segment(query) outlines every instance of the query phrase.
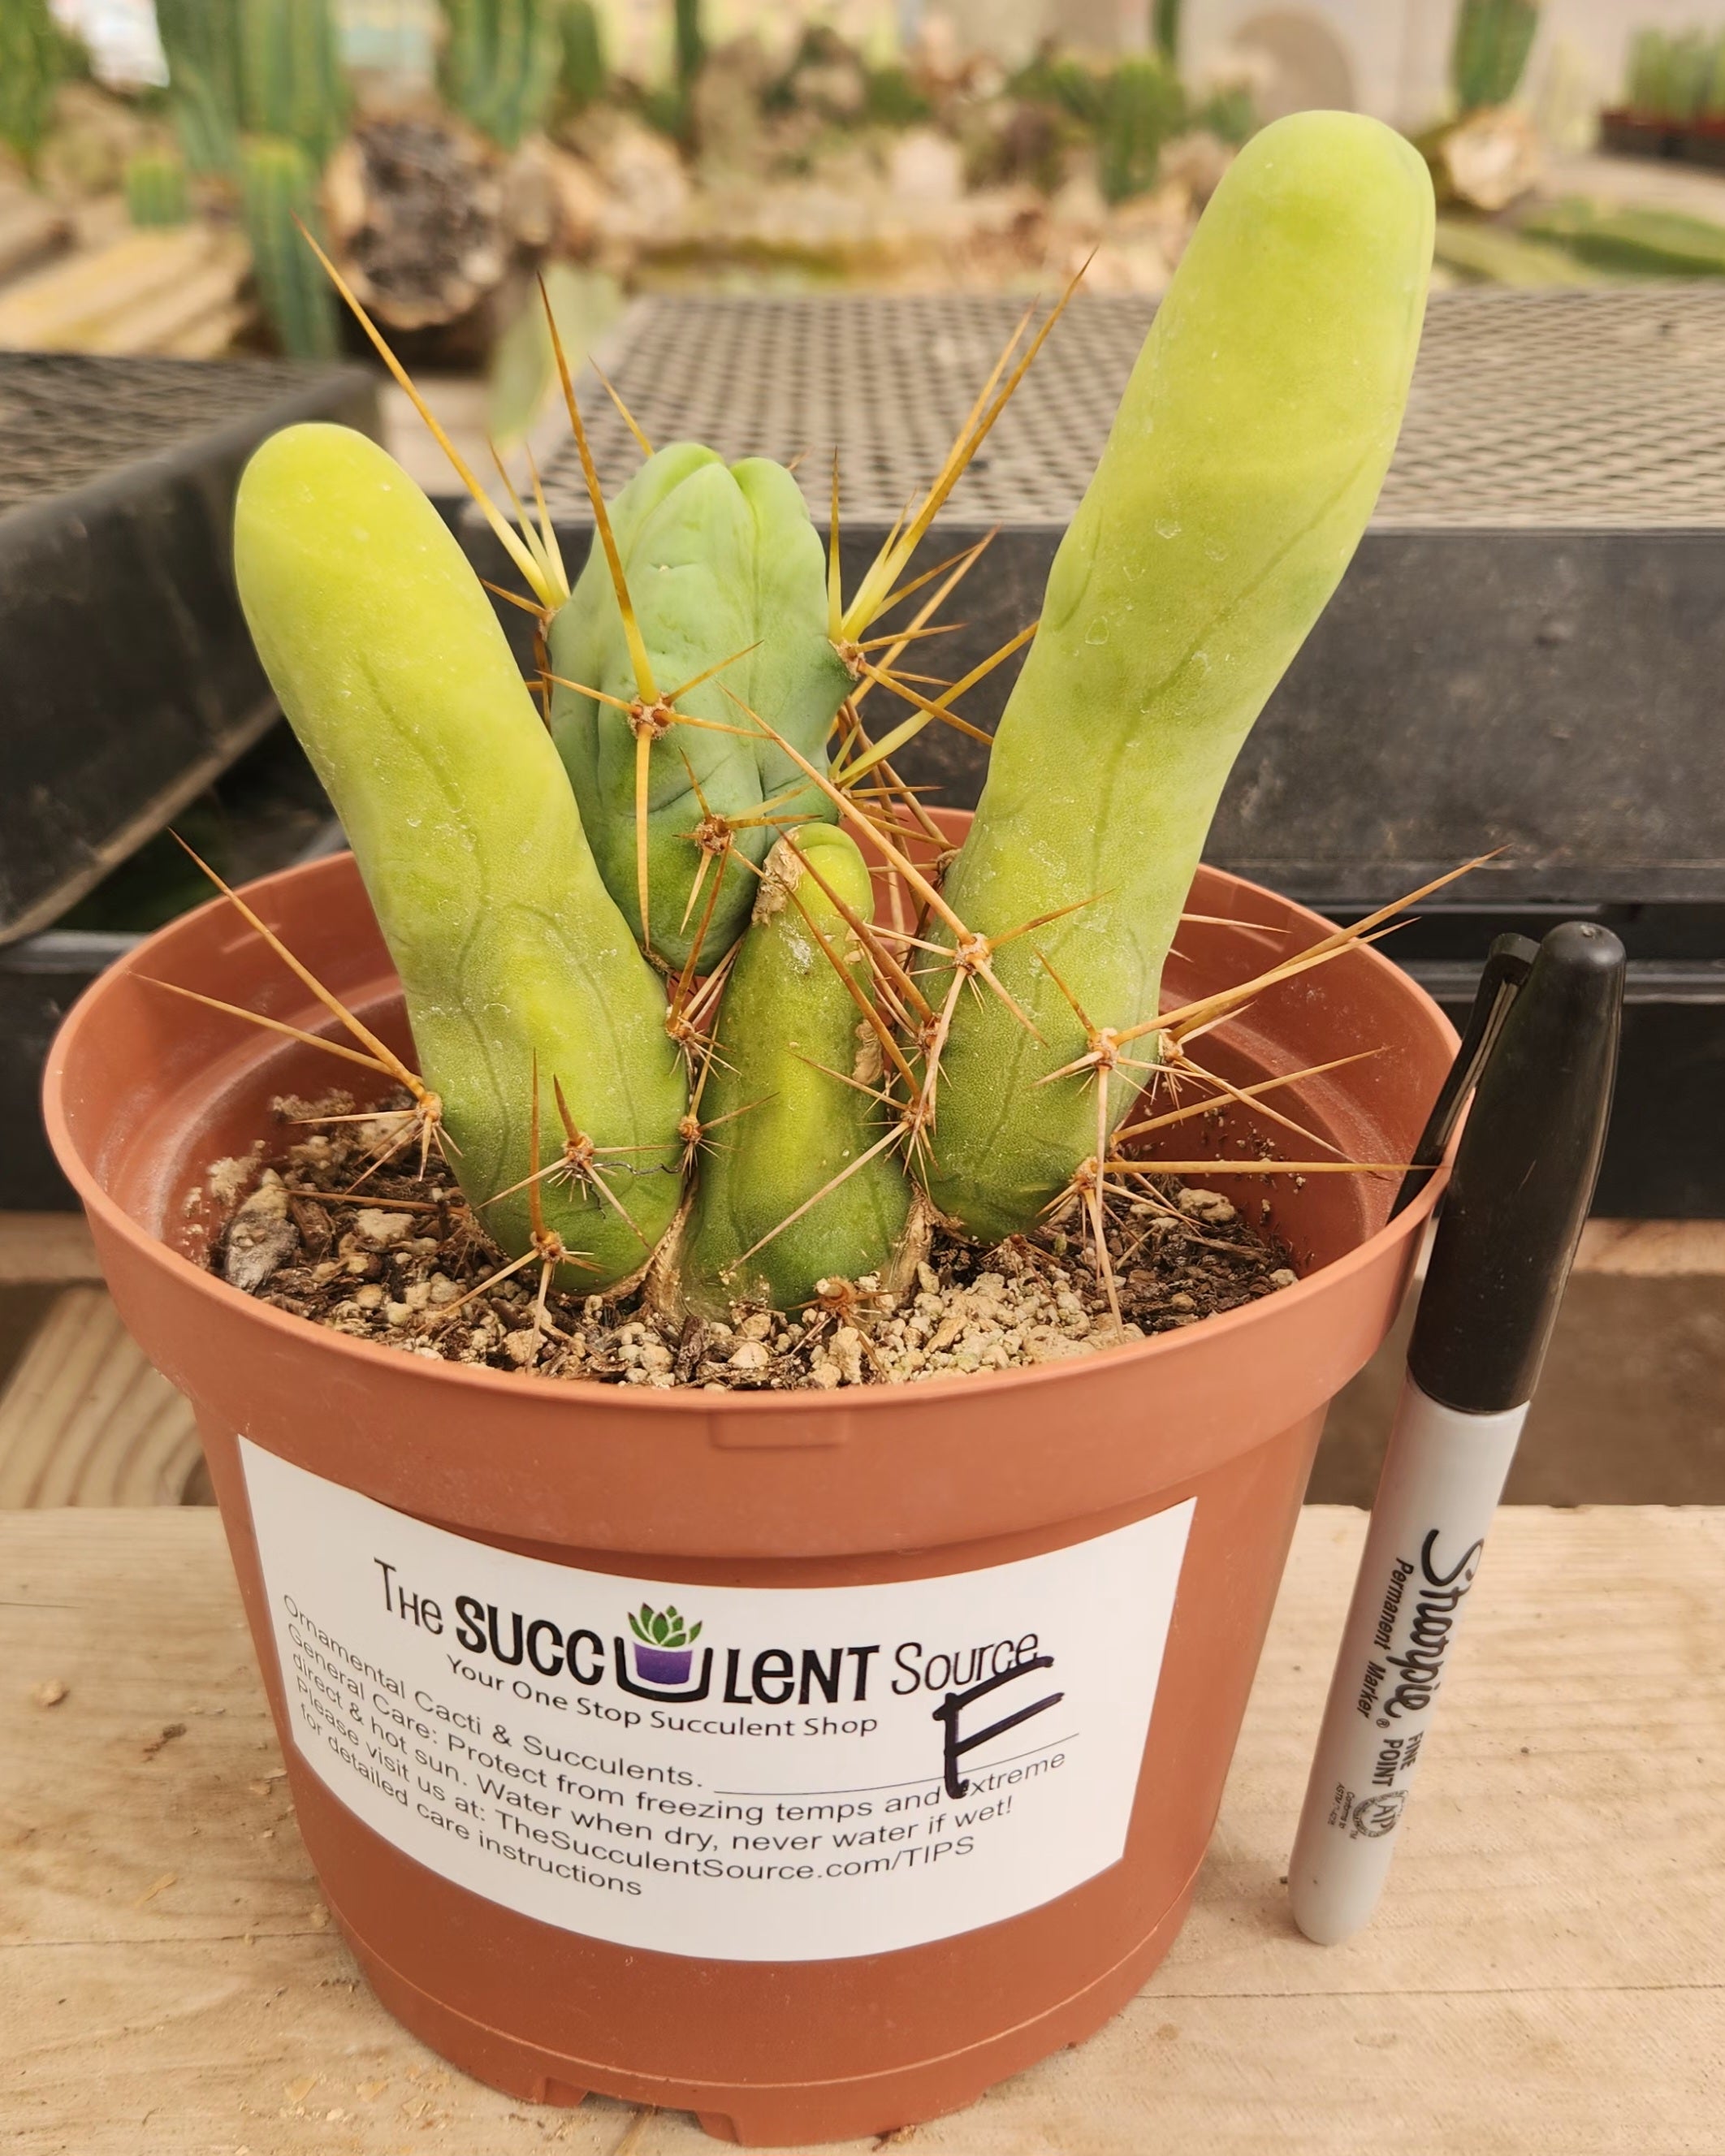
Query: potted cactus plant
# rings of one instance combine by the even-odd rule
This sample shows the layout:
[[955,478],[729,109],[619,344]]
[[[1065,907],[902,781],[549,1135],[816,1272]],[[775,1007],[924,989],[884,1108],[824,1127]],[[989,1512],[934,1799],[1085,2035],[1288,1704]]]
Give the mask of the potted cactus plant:
[[[539,635],[540,679],[523,684],[485,593],[424,496],[375,444],[334,427],[288,429],[254,458],[236,513],[238,579],[263,662],[341,812],[354,853],[227,896],[154,939],[69,1019],[49,1073],[49,1121],[130,1324],[195,1400],[310,1849],[341,1925],[382,1999],[445,2054],[519,2095],[567,2102],[590,2087],[695,2110],[713,2133],[765,2143],[875,2133],[936,2113],[1101,2022],[1140,1985],[1178,1931],[1208,1835],[1327,1400],[1383,1337],[1432,1190],[1391,1222],[1385,1174],[1406,1158],[1454,1044],[1439,1013],[1360,938],[1197,864],[1214,801],[1249,726],[1347,566],[1393,450],[1419,339],[1433,227],[1426,168],[1389,131],[1348,115],[1300,115],[1256,136],[1214,198],[1150,333],[1091,489],[1061,547],[974,819],[934,815],[897,779],[895,755],[963,690],[916,678],[920,632],[962,563],[917,578],[910,561],[1050,326],[1002,359],[945,467],[849,596],[787,470],[670,444],[607,502],[585,452],[598,538],[572,586],[543,515],[501,526]],[[1025,1326],[996,1367],[947,1378],[911,1341],[943,1246],[980,1293],[1044,1267],[1055,1306],[1084,1276],[1098,1312],[1086,1355],[1040,1358]],[[1250,1203],[1292,1261],[1270,1292],[1147,1338],[1121,1320],[1132,1259],[1170,1214],[1212,1246]],[[357,1089],[373,1213],[338,1243],[293,1164],[328,1159],[329,1123],[258,1180],[282,1115],[313,1117],[334,1057]],[[295,1249],[317,1233],[324,1255],[303,1275],[349,1296],[328,1326],[241,1291],[208,1253]],[[446,1352],[486,1299],[509,1302],[515,1353]],[[779,1327],[858,1347],[773,1377]],[[425,1278],[460,1236],[481,1279]],[[859,707],[886,686],[906,715],[880,729]],[[1215,1187],[1193,1214],[1168,1179],[1186,1169]]]

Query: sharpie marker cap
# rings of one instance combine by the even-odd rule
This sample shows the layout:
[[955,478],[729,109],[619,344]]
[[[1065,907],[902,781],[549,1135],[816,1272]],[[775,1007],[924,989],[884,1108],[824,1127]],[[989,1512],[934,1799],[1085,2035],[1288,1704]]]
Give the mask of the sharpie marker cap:
[[1592,922],[1567,922],[1547,934],[1481,1074],[1460,1144],[1410,1345],[1408,1369],[1425,1395],[1444,1406],[1469,1414],[1494,1414],[1527,1403],[1535,1390],[1573,1257],[1591,1199],[1609,1122],[1625,966],[1624,947],[1609,930]]

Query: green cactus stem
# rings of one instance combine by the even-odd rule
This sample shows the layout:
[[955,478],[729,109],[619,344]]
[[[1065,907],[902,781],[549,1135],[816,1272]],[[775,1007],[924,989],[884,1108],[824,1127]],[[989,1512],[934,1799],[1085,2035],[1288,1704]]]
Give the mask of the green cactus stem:
[[198,176],[228,174],[236,162],[240,107],[238,21],[233,0],[157,0],[156,18],[168,68],[170,105],[190,167]]
[[285,352],[293,358],[332,358],[337,349],[335,298],[297,227],[321,231],[316,170],[304,149],[285,138],[248,138],[241,150],[241,198],[244,226],[264,311]]
[[17,151],[28,169],[32,169],[52,116],[55,91],[66,70],[64,49],[46,0],[0,0],[0,140]]
[[673,39],[675,80],[684,100],[687,100],[704,64],[707,50],[701,0],[673,0]]
[[561,49],[557,81],[558,94],[566,110],[573,116],[587,110],[603,96],[609,80],[603,27],[593,0],[567,0],[559,19]]
[[331,0],[233,0],[237,8],[237,40],[240,122],[244,132],[295,141],[321,170],[345,131],[350,105]]
[[1150,1060],[1163,965],[1221,787],[1246,732],[1335,587],[1368,518],[1397,436],[1420,336],[1432,244],[1433,195],[1424,162],[1398,135],[1364,117],[1308,112],[1278,121],[1247,144],[1211,202],[1155,319],[1091,488],[1055,557],[1037,638],[1000,723],[976,823],[945,884],[945,897],[974,935],[997,939],[1065,907],[1078,910],[997,948],[998,978],[1038,1028],[1033,1035],[994,993],[957,994],[939,1072],[928,1194],[943,1212],[989,1243],[1035,1224],[1128,1107],[1143,1074],[1124,1065],[1097,1073],[1095,1029],[1145,1029],[1127,1058]]
[[688,1097],[681,1058],[666,1034],[665,994],[600,880],[559,762],[484,591],[437,511],[389,456],[361,434],[335,426],[305,424],[275,434],[256,453],[242,479],[235,514],[235,557],[241,599],[265,671],[342,819],[403,986],[422,1076],[439,1097],[456,1173],[487,1228],[511,1255],[568,1251],[566,1285],[600,1290],[639,1271],[678,1207],[678,1125]]
[[778,842],[768,858],[752,915],[724,991],[712,1057],[694,1114],[703,1128],[703,1148],[691,1214],[668,1266],[667,1299],[710,1317],[722,1317],[739,1301],[788,1309],[814,1299],[825,1279],[854,1280],[888,1270],[903,1239],[914,1194],[896,1154],[903,1129],[897,1108],[884,1096],[884,1044],[865,1009],[872,1008],[869,957],[847,913],[867,923],[874,913],[870,875],[853,839],[828,824],[814,824]]
[[1180,84],[1169,66],[1154,55],[1123,59],[1106,85],[1098,138],[1098,177],[1102,193],[1110,203],[1118,203],[1155,187],[1162,146],[1183,125],[1187,104]]
[[130,223],[139,228],[172,227],[185,224],[190,216],[190,199],[186,163],[182,157],[170,150],[141,151],[128,160],[125,171],[125,192]]
[[526,136],[542,127],[556,91],[562,52],[562,31],[555,0],[441,0],[444,37],[438,62],[439,88],[449,105],[504,151],[515,151]]
[[332,0],[157,0],[158,26],[169,68],[171,102],[187,159],[194,173],[234,177],[239,174],[242,136],[253,134],[294,142],[320,172],[346,128],[351,107]]
[[[605,551],[598,544],[551,629],[552,728],[607,886],[637,933],[667,968],[710,971],[741,933],[754,901],[754,880],[742,863],[761,864],[781,829],[833,812],[780,750],[752,730],[747,712],[757,713],[824,769],[828,731],[852,680],[831,643],[823,552],[797,482],[780,465],[751,458],[729,468],[709,449],[679,443],[656,452],[619,495],[609,512],[620,564],[654,680],[642,685]],[[656,695],[693,723],[674,722],[626,708]],[[644,883],[651,920],[642,923]]]
[[1460,111],[1464,115],[1480,109],[1503,105],[1513,96],[1521,80],[1538,24],[1538,0],[1463,0],[1457,18],[1451,59],[1451,76]]

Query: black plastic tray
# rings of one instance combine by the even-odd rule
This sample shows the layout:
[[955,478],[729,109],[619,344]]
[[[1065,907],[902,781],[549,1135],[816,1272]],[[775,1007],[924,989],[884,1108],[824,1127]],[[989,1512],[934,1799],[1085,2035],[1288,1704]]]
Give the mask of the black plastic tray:
[[[165,834],[145,844],[69,911],[59,927],[0,947],[0,1210],[74,1209],[77,1201],[54,1160],[40,1121],[41,1071],[53,1037],[70,1004],[98,975],[161,922],[205,901],[211,890],[197,870]],[[326,796],[285,723],[279,720],[213,785],[177,813],[173,824],[229,881],[236,884],[337,849],[345,843]]]
[[377,432],[375,377],[361,368],[0,352],[0,944],[46,927],[260,737],[276,713],[240,614],[231,565],[231,508],[239,470],[265,435],[297,419],[328,418]]

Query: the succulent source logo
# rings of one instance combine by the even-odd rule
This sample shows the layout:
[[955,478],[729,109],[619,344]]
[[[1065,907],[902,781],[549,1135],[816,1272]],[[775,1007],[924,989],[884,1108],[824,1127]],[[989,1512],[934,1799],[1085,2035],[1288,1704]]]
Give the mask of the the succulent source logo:
[[695,1644],[704,1628],[700,1621],[691,1625],[673,1604],[657,1612],[644,1601],[638,1611],[629,1612],[628,1622],[633,1635],[631,1651],[635,1676],[642,1682],[655,1686],[681,1686],[689,1681]]

